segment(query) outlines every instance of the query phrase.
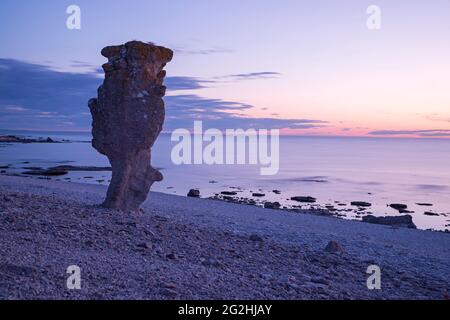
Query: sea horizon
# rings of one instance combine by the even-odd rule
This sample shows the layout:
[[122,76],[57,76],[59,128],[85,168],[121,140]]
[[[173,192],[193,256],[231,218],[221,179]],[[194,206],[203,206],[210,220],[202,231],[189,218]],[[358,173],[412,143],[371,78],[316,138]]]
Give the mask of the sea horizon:
[[[328,135],[324,134],[288,134],[280,132],[280,137],[304,137],[311,138],[315,137],[320,138],[346,138],[389,139],[414,140],[439,140],[450,141],[450,137],[441,137],[425,136],[421,137],[401,136],[387,136],[365,135],[338,135],[332,134]],[[0,134],[5,135],[11,134],[15,134],[21,136],[27,136],[35,138],[44,138],[45,135],[50,134],[48,135],[57,134],[55,135],[81,134],[86,135],[92,138],[92,134],[91,130],[58,130],[14,129],[4,129],[0,128]],[[173,131],[166,131],[162,130],[160,135],[172,135]],[[257,131],[260,130],[257,128],[251,128]],[[225,130],[223,130],[223,134],[226,134]],[[185,129],[190,130],[190,127]],[[229,128],[232,130],[234,128]]]

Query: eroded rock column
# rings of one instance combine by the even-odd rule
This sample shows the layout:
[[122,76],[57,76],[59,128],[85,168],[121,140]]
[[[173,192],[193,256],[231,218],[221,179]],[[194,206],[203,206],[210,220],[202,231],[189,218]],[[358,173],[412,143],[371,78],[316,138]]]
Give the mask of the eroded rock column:
[[107,156],[112,166],[112,179],[103,206],[126,211],[135,211],[145,201],[151,186],[156,181],[161,181],[163,177],[159,171],[151,167],[151,149],[162,129],[165,113],[163,98],[166,88],[163,83],[166,73],[163,69],[167,62],[171,61],[174,53],[169,49],[137,41],[132,41],[123,45],[106,47],[100,53],[109,60],[103,67],[105,74],[105,80],[98,90],[98,98],[89,100],[89,107],[93,118],[92,129],[93,138],[92,145],[99,152]]

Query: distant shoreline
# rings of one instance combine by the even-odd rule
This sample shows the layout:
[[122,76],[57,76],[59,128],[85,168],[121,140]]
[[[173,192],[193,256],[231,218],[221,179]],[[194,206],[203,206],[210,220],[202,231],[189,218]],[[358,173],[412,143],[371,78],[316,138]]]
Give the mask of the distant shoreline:
[[55,138],[47,137],[40,137],[42,136],[37,137],[18,135],[0,135],[0,143],[6,143],[10,144],[17,143],[27,144],[36,143],[68,143],[77,142],[81,143],[86,142],[84,143],[89,143],[92,141],[74,141],[66,139],[61,139],[59,140]]
[[45,138],[33,138],[23,137],[12,135],[0,135],[0,143],[60,143],[60,141],[53,140],[53,139],[49,137]]
[[[280,137],[284,137],[287,138],[291,137],[308,138],[322,138],[363,139],[386,140],[427,140],[446,141],[450,142],[450,137],[421,137],[399,136],[382,136],[372,135],[368,136],[358,135],[353,136],[347,135],[312,135],[286,134],[280,133]],[[77,135],[79,134],[88,135],[92,134],[90,130],[70,131],[57,131],[35,130],[4,129],[0,129],[0,135],[13,135],[22,133],[26,133],[32,136],[52,136],[72,134]],[[171,135],[173,131],[162,131],[159,135]]]

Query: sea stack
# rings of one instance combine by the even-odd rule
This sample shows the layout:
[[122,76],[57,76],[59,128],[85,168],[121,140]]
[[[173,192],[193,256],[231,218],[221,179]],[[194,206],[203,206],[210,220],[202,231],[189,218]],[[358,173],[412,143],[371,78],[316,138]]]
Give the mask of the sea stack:
[[103,83],[98,90],[98,98],[89,100],[89,107],[93,118],[92,127],[93,140],[92,145],[100,153],[107,156],[112,166],[112,179],[103,206],[124,211],[133,211],[138,210],[140,206],[146,199],[151,186],[154,182],[163,180],[162,174],[151,166],[151,149],[162,129],[165,113],[163,97],[167,88],[163,84],[166,73],[163,69],[173,56],[172,50],[149,43],[132,41],[123,45],[109,46],[103,49],[100,53],[109,60],[103,67],[105,78]]

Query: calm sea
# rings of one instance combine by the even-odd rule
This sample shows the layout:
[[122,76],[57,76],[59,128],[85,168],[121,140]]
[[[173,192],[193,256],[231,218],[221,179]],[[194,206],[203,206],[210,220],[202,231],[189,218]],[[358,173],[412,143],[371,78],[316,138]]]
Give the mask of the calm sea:
[[[250,196],[254,192],[261,192],[267,195],[260,200],[278,201],[284,205],[290,206],[296,204],[288,199],[293,196],[311,196],[317,198],[319,206],[335,205],[337,201],[348,205],[336,208],[351,208],[350,201],[364,201],[372,203],[372,207],[367,211],[375,215],[399,215],[397,211],[386,206],[391,203],[400,203],[407,204],[417,226],[422,229],[450,230],[450,140],[428,139],[345,138],[339,137],[280,137],[280,170],[276,176],[260,176],[260,165],[185,165],[177,166],[172,163],[170,155],[175,142],[170,142],[170,135],[161,134],[153,150],[153,166],[161,169],[165,178],[163,182],[154,184],[152,190],[185,196],[191,188],[199,188],[203,197],[211,196],[218,192],[228,190],[238,190],[241,197]],[[1,132],[1,133],[38,137],[51,137],[57,139],[67,139],[76,142],[57,144],[3,144],[0,148],[0,164],[11,164],[10,173],[19,173],[25,171],[23,167],[37,166],[45,168],[62,164],[93,166],[109,166],[108,160],[94,150],[88,142],[91,138],[89,133]],[[67,176],[56,178],[80,182],[107,184],[110,177],[109,172],[72,172]],[[355,220],[361,216],[349,211],[346,218]],[[425,211],[432,211],[439,216],[426,216]],[[416,203],[432,203],[432,207],[420,206]],[[282,191],[280,195],[273,193],[274,189]]]

